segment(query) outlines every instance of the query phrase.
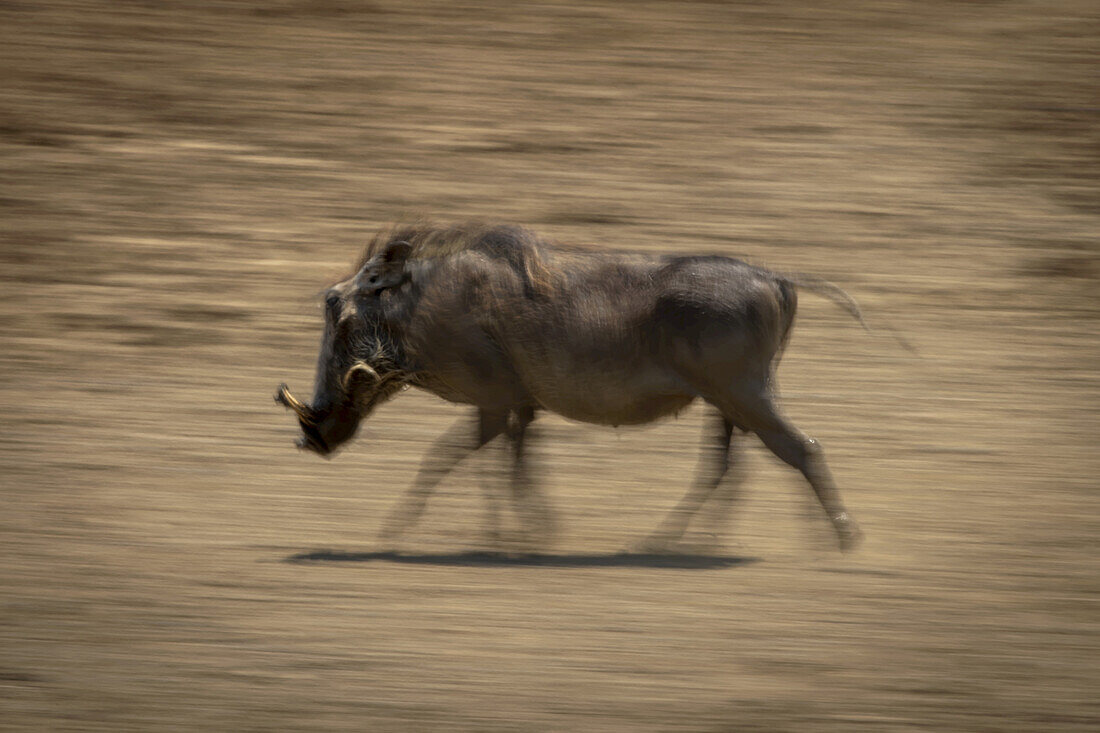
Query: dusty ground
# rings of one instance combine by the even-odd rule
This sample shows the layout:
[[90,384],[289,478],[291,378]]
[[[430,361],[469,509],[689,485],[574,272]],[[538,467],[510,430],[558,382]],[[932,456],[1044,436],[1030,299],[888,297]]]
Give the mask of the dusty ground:
[[[10,2],[0,7],[0,730],[742,731],[1085,731],[1100,728],[1097,421],[1100,252],[1098,13],[1094,2],[1062,2],[486,3],[296,0],[262,2]],[[921,350],[919,359],[857,328],[828,305],[808,295],[780,376],[789,414],[822,442],[867,542],[854,556],[839,555],[799,478],[754,447],[745,459],[746,489],[725,552],[672,559],[617,553],[649,532],[686,487],[702,431],[701,409],[646,430],[609,431],[545,418],[535,456],[564,526],[557,544],[533,559],[483,557],[479,476],[497,456],[482,456],[452,476],[399,556],[374,555],[380,518],[409,483],[425,447],[463,409],[411,392],[378,412],[353,448],[329,463],[293,450],[294,424],[270,399],[280,380],[308,392],[320,322],[315,293],[347,269],[370,232],[399,217],[521,221],[566,242],[725,253],[832,278],[856,295],[873,320],[901,331]]]

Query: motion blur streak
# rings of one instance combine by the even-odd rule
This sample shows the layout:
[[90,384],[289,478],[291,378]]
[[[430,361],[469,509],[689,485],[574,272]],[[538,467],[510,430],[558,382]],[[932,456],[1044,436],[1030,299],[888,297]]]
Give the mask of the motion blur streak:
[[[1096,537],[1100,535],[1095,438],[1100,353],[1097,8],[1096,2],[538,2],[5,0],[0,9],[0,730],[745,731],[1090,731],[1100,728]],[[505,462],[480,454],[448,477],[396,555],[375,543],[385,514],[412,481],[426,446],[464,411],[416,391],[379,407],[349,449],[330,462],[289,446],[299,429],[271,404],[271,386],[310,382],[326,288],[346,276],[366,238],[389,221],[434,219],[520,222],[561,243],[737,256],[780,272],[812,272],[846,289],[874,322],[889,323],[921,356],[865,333],[825,302],[806,297],[777,377],[787,414],[817,437],[868,539],[855,554],[841,557],[801,478],[748,441],[734,464],[741,480],[724,548],[675,557],[622,552],[675,504],[695,466],[705,414],[698,408],[649,428],[616,431],[540,417],[532,458],[563,532],[541,556],[483,555],[481,474]]]

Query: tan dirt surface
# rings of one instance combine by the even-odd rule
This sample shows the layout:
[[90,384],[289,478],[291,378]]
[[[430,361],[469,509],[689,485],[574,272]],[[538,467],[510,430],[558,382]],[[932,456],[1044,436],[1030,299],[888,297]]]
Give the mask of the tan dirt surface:
[[[1097,420],[1100,252],[1100,11],[1094,2],[537,2],[5,0],[0,17],[0,731],[1094,731],[1100,728],[1100,609]],[[392,220],[420,216],[521,222],[564,242],[665,251],[721,253],[833,279],[858,298],[880,335],[867,335],[831,305],[807,293],[780,375],[787,413],[824,445],[846,501],[868,536],[859,552],[842,557],[801,478],[747,439],[744,489],[723,550],[669,557],[622,553],[652,530],[689,484],[706,416],[702,406],[648,429],[610,430],[542,417],[533,456],[562,524],[556,544],[529,558],[485,555],[481,481],[504,454],[489,448],[450,477],[398,554],[383,554],[375,535],[433,439],[468,410],[412,391],[380,409],[350,448],[329,462],[294,449],[295,423],[270,397],[281,380],[308,394],[321,325],[317,293],[347,271],[367,237]],[[914,343],[918,357],[896,346],[890,327]]]

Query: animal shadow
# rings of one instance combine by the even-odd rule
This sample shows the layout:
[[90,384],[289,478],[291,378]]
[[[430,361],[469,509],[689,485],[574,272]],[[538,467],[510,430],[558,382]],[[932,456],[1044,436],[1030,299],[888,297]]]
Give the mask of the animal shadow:
[[757,558],[697,554],[626,552],[603,554],[573,553],[558,554],[536,553],[502,553],[482,551],[463,551],[432,553],[410,553],[389,551],[369,552],[351,552],[336,550],[317,550],[289,555],[283,562],[295,564],[328,563],[388,563],[416,565],[479,567],[620,568],[624,567],[699,570],[728,568],[757,562]]

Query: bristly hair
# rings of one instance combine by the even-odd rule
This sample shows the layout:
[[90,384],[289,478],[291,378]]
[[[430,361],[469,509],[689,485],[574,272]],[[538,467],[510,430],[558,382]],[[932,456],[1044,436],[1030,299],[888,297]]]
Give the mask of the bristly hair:
[[443,258],[467,251],[477,251],[491,258],[505,261],[522,276],[529,295],[545,293],[550,286],[551,273],[546,263],[545,250],[549,244],[530,231],[515,225],[472,223],[443,226],[423,222],[411,224],[398,224],[375,235],[365,248],[356,266],[357,271],[392,242],[404,241],[412,246],[411,259],[430,259]]

